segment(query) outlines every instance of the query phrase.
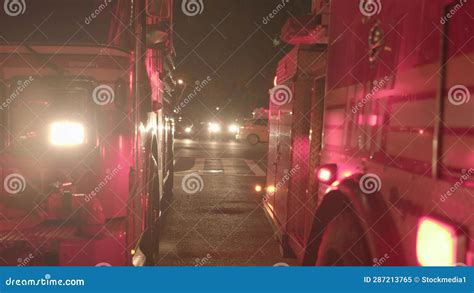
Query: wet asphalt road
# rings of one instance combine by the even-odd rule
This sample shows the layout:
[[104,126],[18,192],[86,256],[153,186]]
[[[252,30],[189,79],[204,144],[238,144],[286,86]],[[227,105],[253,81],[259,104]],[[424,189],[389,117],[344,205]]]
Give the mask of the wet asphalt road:
[[252,146],[243,143],[182,140],[178,140],[175,147],[176,167],[174,197],[171,205],[165,214],[160,243],[160,254],[158,265],[169,266],[270,266],[281,263],[295,264],[294,260],[281,257],[277,243],[273,237],[274,233],[266,218],[261,204],[263,195],[254,193],[254,188],[257,183],[264,184],[265,178],[267,144]]

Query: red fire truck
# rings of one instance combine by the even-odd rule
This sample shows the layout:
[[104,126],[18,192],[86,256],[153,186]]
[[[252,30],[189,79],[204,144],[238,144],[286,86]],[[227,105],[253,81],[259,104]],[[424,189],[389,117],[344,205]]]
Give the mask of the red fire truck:
[[152,265],[158,251],[160,218],[166,199],[171,196],[173,183],[173,123],[170,89],[173,85],[172,0],[124,0],[110,1],[83,0],[72,1],[47,0],[39,1],[7,1],[0,17],[0,175],[1,179],[0,200],[0,265]]
[[267,190],[264,200],[266,212],[275,228],[284,254],[296,256],[305,265],[421,265],[436,266],[473,265],[474,240],[474,130],[474,103],[469,99],[474,89],[474,22],[474,2],[461,0],[417,1],[383,0],[338,0],[326,1],[314,0],[312,16],[289,19],[282,32],[282,39],[295,47],[278,65],[276,87],[270,91],[270,142],[268,160]]

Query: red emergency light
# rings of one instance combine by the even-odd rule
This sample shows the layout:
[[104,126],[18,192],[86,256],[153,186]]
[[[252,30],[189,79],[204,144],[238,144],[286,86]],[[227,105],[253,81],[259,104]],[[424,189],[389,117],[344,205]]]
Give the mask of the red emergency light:
[[430,217],[422,217],[418,223],[418,227],[416,249],[418,263],[423,266],[453,266],[464,261],[463,245],[464,241],[462,236],[458,234],[454,227]]
[[331,184],[335,181],[337,180],[337,165],[335,164],[327,164],[329,165],[324,165],[319,167],[316,172],[317,180],[320,182],[327,184]]

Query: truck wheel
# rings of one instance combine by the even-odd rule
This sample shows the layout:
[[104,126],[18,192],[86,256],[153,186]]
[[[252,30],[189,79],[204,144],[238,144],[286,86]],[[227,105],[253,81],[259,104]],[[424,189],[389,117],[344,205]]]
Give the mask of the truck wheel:
[[251,134],[247,136],[247,141],[250,145],[254,145],[258,144],[259,140],[259,137],[255,134]]
[[145,230],[142,237],[141,248],[146,257],[146,261],[145,266],[154,266],[159,255],[160,231],[160,221],[159,213],[161,205],[160,200],[160,182],[158,174],[158,166],[156,160],[151,155],[149,167],[150,169],[147,181],[149,194],[147,202],[145,221]]
[[343,212],[330,222],[323,233],[322,240],[320,245],[316,262],[316,266],[371,266],[371,261],[369,252],[364,235],[363,230],[360,225],[358,217],[351,212]]

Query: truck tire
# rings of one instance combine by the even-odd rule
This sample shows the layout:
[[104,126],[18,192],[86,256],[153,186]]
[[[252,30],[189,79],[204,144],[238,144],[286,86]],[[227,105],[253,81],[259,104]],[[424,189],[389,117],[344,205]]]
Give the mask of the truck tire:
[[258,144],[260,140],[258,136],[255,134],[251,134],[247,136],[247,141],[250,145],[254,145]]
[[161,220],[159,216],[161,207],[160,194],[160,184],[162,184],[159,179],[158,172],[158,167],[156,159],[154,159],[153,155],[150,155],[148,168],[150,168],[147,178],[148,192],[149,197],[147,202],[145,219],[145,230],[141,240],[140,247],[146,258],[145,266],[154,266],[159,255],[160,233],[160,226]]
[[316,266],[372,266],[369,250],[367,246],[362,227],[360,226],[358,217],[350,211],[345,211],[330,222],[324,231],[318,252],[318,256],[316,262]]

